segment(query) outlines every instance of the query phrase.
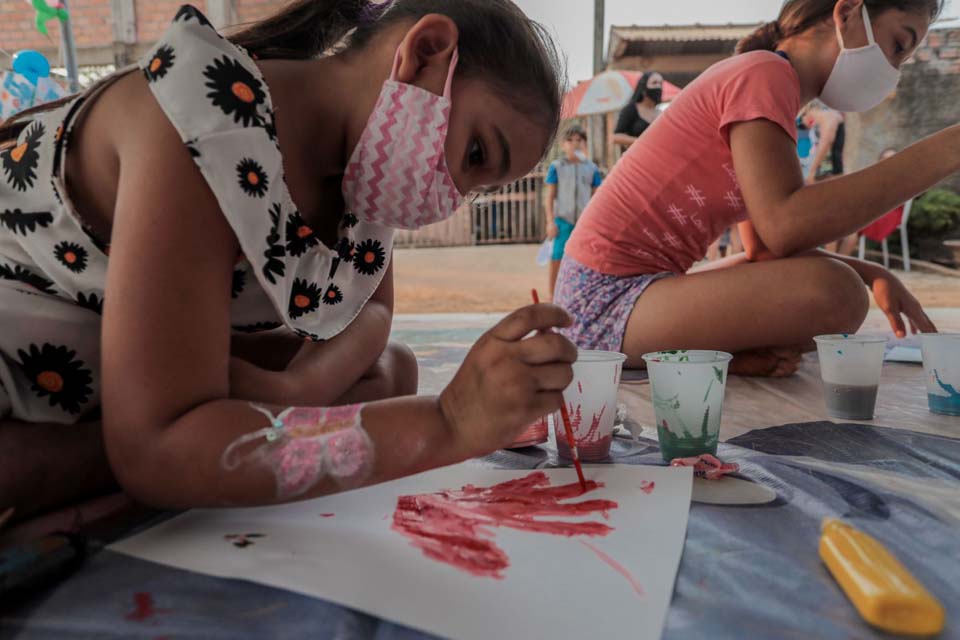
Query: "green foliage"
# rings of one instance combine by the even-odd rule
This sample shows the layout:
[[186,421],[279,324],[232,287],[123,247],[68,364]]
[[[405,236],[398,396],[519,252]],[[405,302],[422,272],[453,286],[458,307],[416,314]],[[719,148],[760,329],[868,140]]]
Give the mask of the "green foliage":
[[946,238],[956,231],[960,231],[960,195],[946,189],[935,189],[925,193],[915,201],[908,223],[911,235],[931,237]]

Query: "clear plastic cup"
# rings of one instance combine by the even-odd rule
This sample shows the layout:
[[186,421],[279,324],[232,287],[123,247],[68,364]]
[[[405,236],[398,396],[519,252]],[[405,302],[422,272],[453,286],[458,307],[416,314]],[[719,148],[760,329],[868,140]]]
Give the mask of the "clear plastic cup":
[[538,445],[547,442],[549,438],[548,416],[546,415],[538,419],[523,431],[511,445],[506,449],[519,449]]
[[669,461],[675,458],[716,453],[729,363],[733,356],[724,352],[708,350],[670,350],[643,355],[649,375],[659,440],[663,459]]
[[[586,350],[579,350],[577,360],[573,365],[574,379],[563,393],[571,421],[580,460],[586,462],[605,460],[609,455],[617,405],[617,392],[626,355],[617,352]],[[572,458],[562,417],[559,411],[552,414],[558,454],[567,459]]]
[[816,336],[814,340],[817,344],[827,414],[832,418],[852,420],[871,420],[874,416],[876,400],[887,338],[872,336],[859,336],[846,334]]
[[960,416],[960,333],[945,334],[921,334],[920,337],[929,408],[932,413],[954,416]]

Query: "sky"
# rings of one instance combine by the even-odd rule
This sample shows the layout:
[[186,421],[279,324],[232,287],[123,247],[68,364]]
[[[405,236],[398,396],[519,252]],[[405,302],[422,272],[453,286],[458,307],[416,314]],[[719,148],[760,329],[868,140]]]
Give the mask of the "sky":
[[[702,23],[707,24],[746,23],[774,20],[783,0],[606,0],[604,39],[609,37],[610,25],[649,25]],[[553,32],[568,60],[568,73],[571,84],[592,76],[593,0],[514,0],[527,14],[544,25]],[[960,16],[960,0],[951,0],[944,14],[944,18]],[[960,26],[960,19],[945,24]]]

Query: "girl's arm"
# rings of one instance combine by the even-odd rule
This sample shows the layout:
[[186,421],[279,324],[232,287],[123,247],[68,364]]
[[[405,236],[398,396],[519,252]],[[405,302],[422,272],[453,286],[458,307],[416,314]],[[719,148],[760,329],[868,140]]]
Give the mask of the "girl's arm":
[[735,123],[730,130],[730,143],[737,177],[753,224],[759,237],[775,256],[784,257],[805,251],[855,232],[882,215],[960,169],[960,125],[955,125],[916,143],[895,156],[860,171],[813,185],[805,186],[792,138],[777,125],[765,119]]
[[[877,264],[816,249],[799,254],[805,256],[815,256],[831,258],[842,262],[854,269],[864,282],[872,291],[878,307],[884,312],[893,331],[899,337],[906,336],[906,326],[901,315],[906,316],[913,332],[936,332],[936,328],[916,299],[891,272]],[[738,225],[747,260],[753,262],[777,259],[763,244],[750,221],[745,221]],[[735,259],[725,260],[716,268],[723,268],[737,264]]]
[[118,150],[121,172],[113,225],[102,340],[102,389],[104,436],[112,467],[123,488],[142,501],[159,506],[252,505],[313,496],[399,477],[485,453],[506,445],[534,419],[559,407],[561,390],[570,382],[576,349],[557,334],[522,339],[532,331],[569,322],[562,310],[546,305],[524,309],[508,317],[478,342],[455,378],[439,398],[400,398],[328,414],[321,410],[289,411],[281,405],[266,408],[285,428],[271,431],[271,419],[245,401],[230,399],[230,283],[238,242],[192,159],[144,85],[118,119],[111,144]]

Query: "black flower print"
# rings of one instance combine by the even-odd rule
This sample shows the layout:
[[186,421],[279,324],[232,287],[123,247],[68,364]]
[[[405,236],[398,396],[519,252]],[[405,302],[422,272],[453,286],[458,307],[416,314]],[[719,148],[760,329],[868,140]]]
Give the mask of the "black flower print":
[[373,275],[383,267],[385,263],[385,252],[382,245],[378,240],[372,239],[368,239],[358,244],[355,248],[353,263],[355,269],[360,273],[367,275]]
[[173,48],[165,44],[158,47],[149,62],[147,66],[143,68],[143,72],[148,82],[154,82],[164,77],[172,67],[176,58]]
[[186,22],[192,19],[197,20],[199,24],[203,25],[215,30],[213,26],[205,16],[201,12],[191,5],[182,5],[174,17],[174,21],[182,21]]
[[282,259],[285,257],[285,249],[280,243],[279,225],[282,214],[280,204],[275,204],[270,207],[269,213],[273,224],[270,234],[266,237],[267,248],[264,254],[266,261],[262,269],[264,277],[272,284],[276,284],[276,277],[283,277],[285,272],[285,264]]
[[201,157],[201,152],[195,147],[196,139],[191,139],[185,143],[185,145],[191,157],[191,158],[195,159]]
[[76,304],[81,307],[102,315],[103,311],[103,299],[101,298],[95,293],[86,294],[81,293],[77,295]]
[[25,191],[33,186],[36,175],[35,171],[39,162],[39,154],[37,150],[45,130],[43,124],[39,122],[33,122],[27,129],[24,142],[16,146],[7,149],[0,153],[0,157],[7,182],[19,191]]
[[269,184],[269,180],[260,164],[249,158],[245,158],[239,162],[236,168],[239,184],[242,190],[248,195],[252,197],[262,198],[266,195]]
[[29,345],[28,351],[18,350],[22,370],[31,383],[31,390],[41,398],[49,396],[50,407],[59,406],[66,412],[74,415],[80,413],[81,405],[85,404],[92,393],[90,386],[93,380],[90,370],[84,368],[84,361],[75,358],[76,352],[64,346],[55,346],[45,342],[41,348],[34,344]]
[[299,329],[296,329],[295,332],[298,336],[306,340],[314,342],[321,342],[324,340],[316,334]]
[[29,232],[34,232],[38,227],[45,228],[53,222],[53,215],[49,212],[25,212],[18,208],[16,209],[7,209],[0,213],[0,224],[13,232],[25,235]]
[[105,255],[109,255],[110,250],[109,248],[109,244],[102,241],[88,228],[85,226],[80,227],[84,233],[91,241],[98,250]]
[[43,293],[51,294],[55,294],[53,287],[53,282],[18,265],[11,267],[0,263],[0,279],[4,279],[23,283]]
[[206,67],[203,74],[208,80],[204,85],[212,90],[206,96],[211,99],[213,105],[218,107],[227,115],[233,115],[235,124],[242,122],[244,126],[263,126],[264,122],[257,109],[264,101],[266,96],[261,83],[238,61],[225,55],[220,59],[214,60],[212,64]]
[[75,273],[81,273],[86,269],[87,265],[88,252],[81,246],[75,243],[67,242],[61,242],[55,248],[54,254],[57,260],[68,269]]
[[324,304],[332,306],[338,304],[343,301],[343,296],[341,290],[335,284],[330,284],[324,293],[322,300]]
[[355,251],[355,245],[346,238],[341,238],[338,242],[335,248],[338,256],[333,258],[329,272],[328,278],[333,279],[342,261],[347,263],[352,262]]
[[233,271],[231,294],[232,299],[238,298],[245,288],[246,276],[246,271],[242,269],[237,269]]
[[275,115],[273,110],[267,109],[267,116],[264,125],[264,129],[270,140],[274,142],[275,146],[279,149],[279,145],[277,132]]
[[350,212],[346,212],[343,216],[342,221],[342,227],[346,229],[354,227],[358,223],[358,219],[356,215]]
[[320,291],[316,284],[308,283],[304,280],[296,278],[291,291],[289,305],[289,315],[291,319],[297,318],[311,312],[315,311],[318,307],[320,303]]
[[234,326],[233,330],[244,333],[256,333],[275,329],[283,325],[281,322],[258,322],[258,323],[247,325]]
[[296,212],[288,217],[286,225],[286,249],[291,256],[298,257],[305,253],[308,249],[319,244],[320,240],[311,227],[306,224],[300,214]]
[[51,183],[50,181],[52,193],[58,204],[63,204],[63,200],[60,194],[59,189],[57,185],[55,180],[51,178]]

